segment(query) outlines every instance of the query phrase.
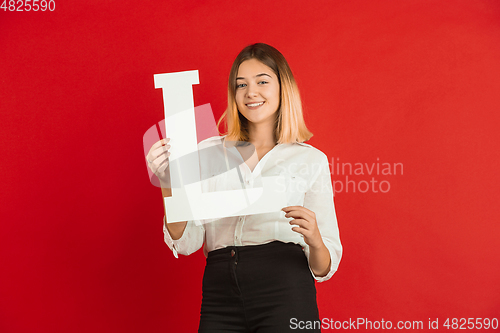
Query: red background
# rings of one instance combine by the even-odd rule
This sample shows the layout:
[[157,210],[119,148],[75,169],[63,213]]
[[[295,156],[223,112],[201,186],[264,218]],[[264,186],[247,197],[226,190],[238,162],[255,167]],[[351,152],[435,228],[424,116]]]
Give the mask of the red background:
[[[233,59],[244,46],[261,40],[276,47],[287,57],[301,89],[307,124],[315,135],[309,142],[340,162],[372,164],[377,161],[404,164],[404,175],[376,176],[391,183],[389,193],[337,193],[336,208],[345,253],[337,273],[327,283],[317,284],[321,317],[343,320],[365,318],[372,320],[422,320],[427,325],[428,319],[500,317],[499,217],[498,192],[499,181],[500,1],[424,1],[226,1],[98,1],[56,1],[55,12],[0,12],[0,151],[1,199],[0,232],[0,332],[194,332],[198,325],[204,257],[201,251],[176,260],[163,242],[161,194],[149,182],[143,156],[142,137],[145,131],[163,117],[162,91],[154,89],[153,74],[199,69],[201,83],[194,87],[195,106],[210,103],[217,119],[225,109],[227,76]],[[354,178],[370,181],[369,175]]]

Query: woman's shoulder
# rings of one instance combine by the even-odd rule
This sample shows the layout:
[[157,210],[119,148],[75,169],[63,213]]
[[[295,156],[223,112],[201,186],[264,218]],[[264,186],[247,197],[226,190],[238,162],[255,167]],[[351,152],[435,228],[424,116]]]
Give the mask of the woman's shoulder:
[[297,153],[306,155],[308,159],[311,159],[315,161],[328,159],[326,154],[324,152],[317,148],[309,144],[302,142],[295,142],[290,146],[294,148],[293,149],[297,150]]
[[222,144],[223,143],[223,139],[227,136],[225,135],[223,136],[214,136],[203,140],[198,143],[198,148],[205,148],[213,146]]

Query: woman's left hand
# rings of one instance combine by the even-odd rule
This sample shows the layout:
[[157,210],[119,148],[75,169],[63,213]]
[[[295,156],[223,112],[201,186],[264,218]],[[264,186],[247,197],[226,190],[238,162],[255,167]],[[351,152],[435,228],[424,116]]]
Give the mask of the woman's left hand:
[[317,248],[324,246],[322,238],[316,222],[316,216],[314,212],[304,207],[300,206],[288,206],[281,209],[286,213],[285,217],[290,218],[294,218],[289,223],[296,226],[292,228],[292,230],[303,235],[305,241],[310,247]]

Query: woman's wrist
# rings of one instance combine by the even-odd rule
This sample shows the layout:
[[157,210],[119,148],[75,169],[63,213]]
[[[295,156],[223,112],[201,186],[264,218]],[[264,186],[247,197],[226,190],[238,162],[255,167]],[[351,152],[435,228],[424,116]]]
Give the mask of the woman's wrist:
[[322,240],[321,239],[321,244],[315,247],[309,245],[309,264],[314,274],[318,277],[322,277],[327,275],[330,270],[331,264],[330,252]]

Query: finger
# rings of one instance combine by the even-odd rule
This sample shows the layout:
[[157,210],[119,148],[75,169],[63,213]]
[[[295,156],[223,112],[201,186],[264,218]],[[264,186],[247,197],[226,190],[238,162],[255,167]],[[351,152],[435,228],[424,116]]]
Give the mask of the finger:
[[[168,154],[170,146],[168,145],[166,146],[162,146],[152,151],[150,151],[146,157],[147,161],[150,163],[152,163],[159,158],[162,158],[163,155]],[[160,161],[163,162],[163,160]],[[159,160],[158,163],[160,163]]]
[[168,138],[160,140],[159,141],[153,144],[148,152],[147,157],[147,158],[150,162],[156,156],[152,156],[152,153],[158,149],[166,145],[171,140]]
[[163,175],[168,167],[169,163],[168,159],[166,159],[164,163],[160,164],[160,165],[157,170],[157,174]]
[[[166,163],[168,167],[168,157],[170,156],[170,152],[168,152],[166,153],[161,155],[157,158],[154,159],[149,165],[152,171],[156,174],[158,174],[158,172],[161,172],[160,167],[164,166]],[[167,167],[165,165],[165,167],[163,170]]]
[[310,223],[310,222],[304,219],[300,219],[300,218],[298,219],[293,219],[289,221],[289,224],[294,224],[296,225],[305,226]]
[[150,151],[154,150],[163,145],[167,144],[170,140],[170,138],[164,138],[166,139],[162,139],[153,144],[151,148],[150,147]]
[[305,237],[305,235],[306,229],[304,229],[300,227],[296,227],[298,226],[291,228],[291,230],[300,234],[304,237]]
[[305,229],[309,229],[310,225],[309,226],[310,222],[309,221],[302,219],[294,219],[288,222],[290,223],[288,224],[292,225],[296,225],[300,227]]
[[293,210],[303,207],[301,206],[286,206],[288,207],[283,207],[282,210],[286,212],[287,211]]
[[281,210],[285,212],[285,213],[290,211],[297,210],[305,212],[311,214],[309,215],[313,215],[314,213],[313,211],[303,206],[290,206],[286,207],[283,207]]
[[163,155],[167,153],[171,147],[170,145],[164,145],[166,146],[162,146],[150,152],[149,157],[149,161],[151,161],[151,162]]
[[294,211],[299,211],[304,213],[308,215],[313,218],[315,218],[315,213],[312,211],[302,206],[288,206],[281,209],[286,213]]
[[285,215],[286,218],[300,218],[308,220],[314,220],[314,217],[306,212],[305,211],[297,210],[292,210],[294,211],[290,211],[287,213]]

